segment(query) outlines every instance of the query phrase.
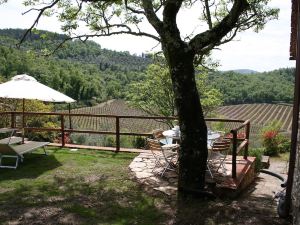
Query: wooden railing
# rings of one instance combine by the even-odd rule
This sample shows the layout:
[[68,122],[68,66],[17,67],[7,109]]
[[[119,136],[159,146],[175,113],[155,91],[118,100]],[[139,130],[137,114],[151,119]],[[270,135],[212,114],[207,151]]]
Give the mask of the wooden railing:
[[[178,118],[174,117],[168,117],[146,116],[125,116],[111,115],[89,114],[66,113],[44,112],[24,112],[24,117],[35,116],[58,116],[60,121],[60,128],[30,127],[25,127],[24,121],[27,121],[22,118],[22,123],[21,127],[16,127],[16,119],[17,115],[23,115],[23,112],[16,111],[14,112],[0,112],[0,116],[10,117],[10,126],[13,128],[22,128],[28,131],[46,131],[61,132],[61,143],[63,148],[66,144],[64,138],[66,133],[81,133],[96,134],[115,135],[116,143],[116,152],[120,151],[120,136],[124,135],[133,136],[150,136],[152,133],[132,132],[121,132],[120,120],[125,119],[141,119],[164,120],[174,120]],[[242,123],[240,126],[231,130],[232,138],[232,177],[236,179],[236,158],[238,153],[244,149],[244,157],[246,160],[248,155],[248,151],[250,128],[250,123],[249,121],[229,119],[207,118],[206,121],[209,122],[217,122]],[[73,117],[93,117],[97,118],[101,117],[108,118],[115,118],[115,131],[101,131],[93,130],[73,129],[70,123],[70,128],[65,128],[65,119]],[[245,130],[245,137],[238,146],[238,139],[237,135],[239,131],[244,128]]]
[[[246,160],[248,156],[249,137],[250,133],[250,121],[248,120],[246,120],[242,125],[236,128],[231,130],[232,138],[232,177],[235,178],[236,178],[236,159],[238,154],[244,149],[244,159]],[[238,144],[238,131],[244,128],[245,130],[245,137],[239,145]]]

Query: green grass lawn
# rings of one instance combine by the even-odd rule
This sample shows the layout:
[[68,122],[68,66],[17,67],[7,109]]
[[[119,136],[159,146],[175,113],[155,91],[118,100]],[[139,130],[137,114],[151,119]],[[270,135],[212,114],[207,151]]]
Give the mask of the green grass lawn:
[[137,183],[131,180],[129,173],[128,166],[136,154],[104,152],[100,151],[79,150],[75,152],[65,149],[48,148],[49,156],[41,155],[42,151],[31,154],[25,155],[25,160],[20,165],[17,170],[11,169],[0,169],[0,224],[131,224],[164,224],[168,218],[168,214],[161,208],[165,200],[163,197],[153,197],[147,194],[139,187]]

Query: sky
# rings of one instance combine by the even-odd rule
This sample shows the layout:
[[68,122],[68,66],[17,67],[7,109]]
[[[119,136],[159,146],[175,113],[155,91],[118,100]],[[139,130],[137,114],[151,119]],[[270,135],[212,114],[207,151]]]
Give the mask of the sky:
[[[291,8],[291,0],[272,0],[271,5],[280,9],[279,19],[271,21],[266,25],[264,29],[258,33],[249,30],[240,34],[231,42],[224,45],[218,50],[213,50],[212,59],[218,61],[220,65],[219,70],[250,69],[261,72],[287,67],[295,67],[295,61],[289,61],[290,20]],[[120,51],[129,51],[130,53],[139,55],[142,53],[160,50],[156,42],[149,38],[145,37],[136,37],[127,35],[125,36],[119,36],[93,39],[104,48]],[[21,3],[21,0],[10,0],[5,4],[0,6],[0,29],[9,28],[29,28],[33,22],[35,18],[34,12],[23,15],[21,14],[27,10]],[[200,28],[191,26],[193,20],[196,20],[198,15],[195,10],[187,10],[180,13],[179,18],[185,19],[178,19],[178,24],[182,35],[187,35],[192,31]],[[40,21],[37,28],[61,33],[60,26],[55,17],[49,18],[44,17]],[[150,31],[151,27],[145,25],[145,29]]]

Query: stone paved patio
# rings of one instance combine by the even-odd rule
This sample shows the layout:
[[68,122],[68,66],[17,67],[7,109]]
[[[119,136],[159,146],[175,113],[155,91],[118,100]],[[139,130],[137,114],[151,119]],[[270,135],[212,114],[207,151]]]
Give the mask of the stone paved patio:
[[133,174],[137,179],[138,182],[142,184],[147,185],[154,189],[155,190],[160,191],[170,196],[171,195],[175,195],[177,191],[177,174],[173,171],[166,171],[163,177],[160,176],[161,171],[162,173],[162,168],[158,168],[154,169],[155,163],[155,159],[151,153],[142,153],[136,157],[129,166],[129,167]]
[[[162,171],[162,168],[157,168],[153,170],[155,163],[155,159],[151,153],[148,153],[140,153],[132,162],[129,167],[134,176],[139,183],[145,185],[150,188],[159,191],[168,195],[169,196],[173,195],[175,196],[177,192],[177,174],[173,171],[166,171],[163,177],[159,176]],[[259,196],[263,195],[267,195],[271,196],[275,192],[280,191],[280,181],[274,177],[264,174],[260,174],[256,180],[254,189],[250,188],[253,195]],[[275,172],[279,173],[283,175],[286,171],[285,172],[286,167],[285,163],[276,161],[272,161],[271,164],[270,169]],[[218,175],[214,174],[216,180],[222,179],[222,177],[219,173]]]

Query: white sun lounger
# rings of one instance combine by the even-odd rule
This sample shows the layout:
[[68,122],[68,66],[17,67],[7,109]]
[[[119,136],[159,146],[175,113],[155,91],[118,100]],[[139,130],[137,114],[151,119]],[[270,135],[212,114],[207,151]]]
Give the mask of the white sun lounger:
[[[6,144],[0,143],[0,168],[12,168],[16,169],[18,167],[19,161],[19,160],[22,162],[24,158],[23,154],[31,152],[37,149],[42,147],[44,151],[45,155],[47,155],[47,153],[45,149],[45,146],[49,144],[49,142],[39,142],[31,141],[24,144],[16,145]],[[4,158],[15,158],[16,160],[16,162],[14,166],[4,165],[2,163],[2,159]]]

